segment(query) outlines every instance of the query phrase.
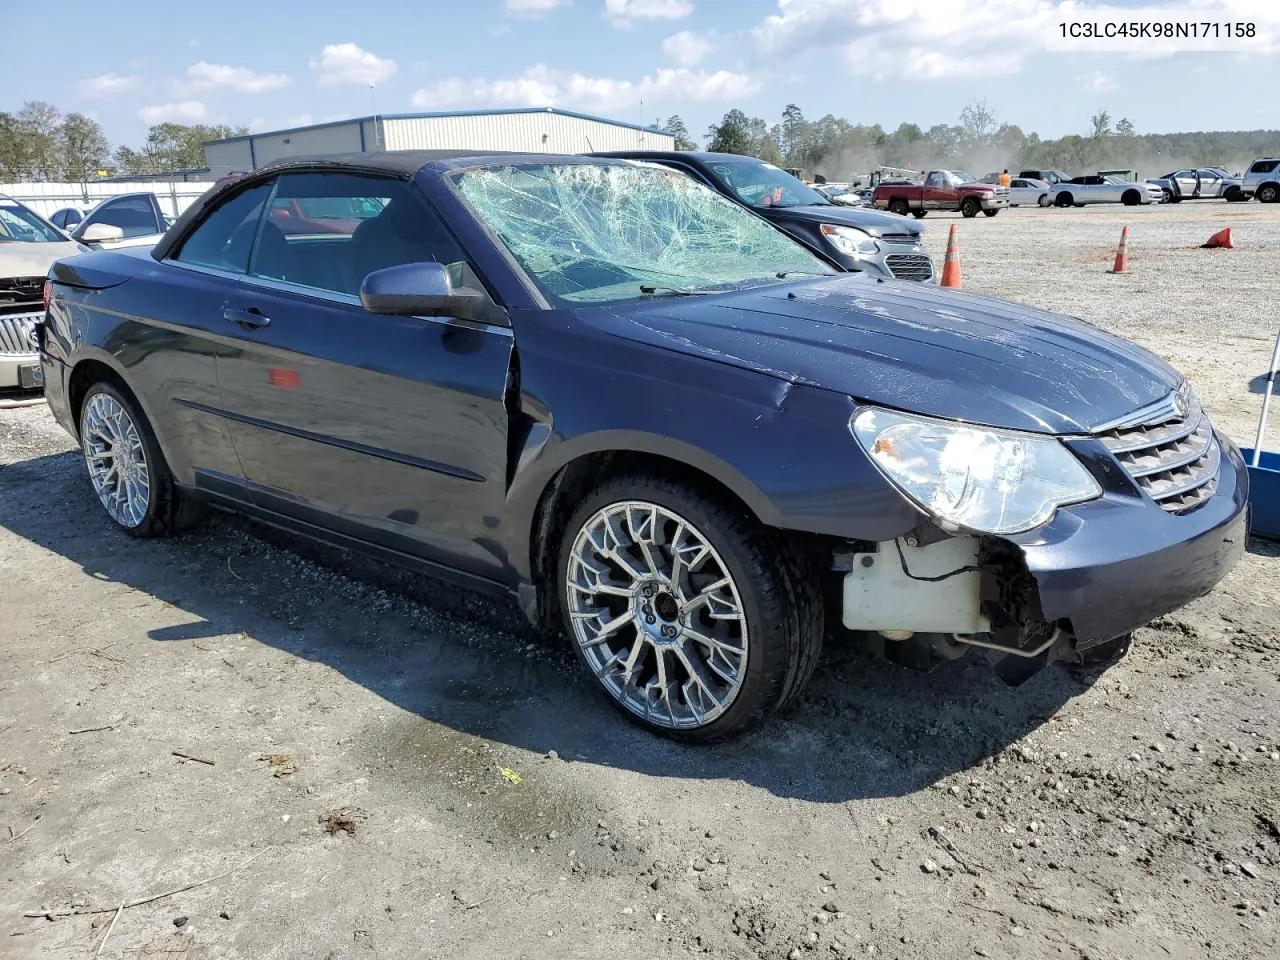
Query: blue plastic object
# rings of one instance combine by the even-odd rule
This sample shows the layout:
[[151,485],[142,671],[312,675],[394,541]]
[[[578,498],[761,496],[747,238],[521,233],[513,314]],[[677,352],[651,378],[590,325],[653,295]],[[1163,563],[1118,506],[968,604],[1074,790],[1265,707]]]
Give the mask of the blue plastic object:
[[1252,535],[1280,541],[1280,453],[1263,451],[1259,458],[1259,465],[1253,466],[1254,451],[1250,448],[1242,448],[1242,453],[1249,467],[1251,516],[1250,531]]

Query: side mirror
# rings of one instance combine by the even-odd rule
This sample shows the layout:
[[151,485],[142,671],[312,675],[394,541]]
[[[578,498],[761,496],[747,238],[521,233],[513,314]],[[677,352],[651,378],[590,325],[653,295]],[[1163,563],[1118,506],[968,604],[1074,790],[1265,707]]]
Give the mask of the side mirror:
[[474,293],[455,292],[447,267],[437,262],[418,262],[387,267],[368,274],[361,285],[360,298],[364,308],[374,314],[432,316],[445,314],[463,319],[471,319],[474,306],[482,299]]
[[91,224],[81,232],[77,238],[86,243],[97,243],[124,240],[124,233],[123,228],[101,222]]

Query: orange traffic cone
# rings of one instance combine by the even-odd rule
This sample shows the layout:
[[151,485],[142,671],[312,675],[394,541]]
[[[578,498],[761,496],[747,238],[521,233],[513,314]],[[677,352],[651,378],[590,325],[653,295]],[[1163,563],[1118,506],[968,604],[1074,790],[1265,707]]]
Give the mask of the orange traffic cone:
[[1126,224],[1123,228],[1113,267],[1108,273],[1120,274],[1128,272],[1127,240],[1128,234],[1128,228]]
[[1219,248],[1232,249],[1233,245],[1231,237],[1231,229],[1228,227],[1212,235],[1202,246],[1202,248]]
[[962,284],[961,270],[958,253],[958,226],[953,223],[950,227],[940,286],[944,287],[961,288]]

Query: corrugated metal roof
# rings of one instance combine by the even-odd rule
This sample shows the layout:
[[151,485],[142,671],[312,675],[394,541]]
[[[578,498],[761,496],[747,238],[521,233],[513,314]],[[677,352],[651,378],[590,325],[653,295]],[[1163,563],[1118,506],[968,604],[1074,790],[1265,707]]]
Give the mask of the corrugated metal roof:
[[290,128],[260,132],[217,140],[205,141],[203,145],[241,141],[293,133],[302,131],[377,121],[444,118],[450,117],[495,116],[547,113],[604,123],[645,132],[658,132],[670,136],[667,131],[593,115],[551,107],[539,108],[519,108],[482,110],[379,114]]

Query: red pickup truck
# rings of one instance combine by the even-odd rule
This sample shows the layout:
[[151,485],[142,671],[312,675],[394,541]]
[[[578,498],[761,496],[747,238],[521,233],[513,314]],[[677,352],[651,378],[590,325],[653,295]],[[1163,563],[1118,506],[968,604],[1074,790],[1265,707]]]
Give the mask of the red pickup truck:
[[922,219],[929,210],[960,211],[965,218],[975,217],[980,211],[990,218],[1009,205],[1009,189],[998,185],[981,183],[962,171],[934,170],[928,172],[922,182],[898,182],[882,183],[874,189],[873,206],[902,215],[911,214]]

